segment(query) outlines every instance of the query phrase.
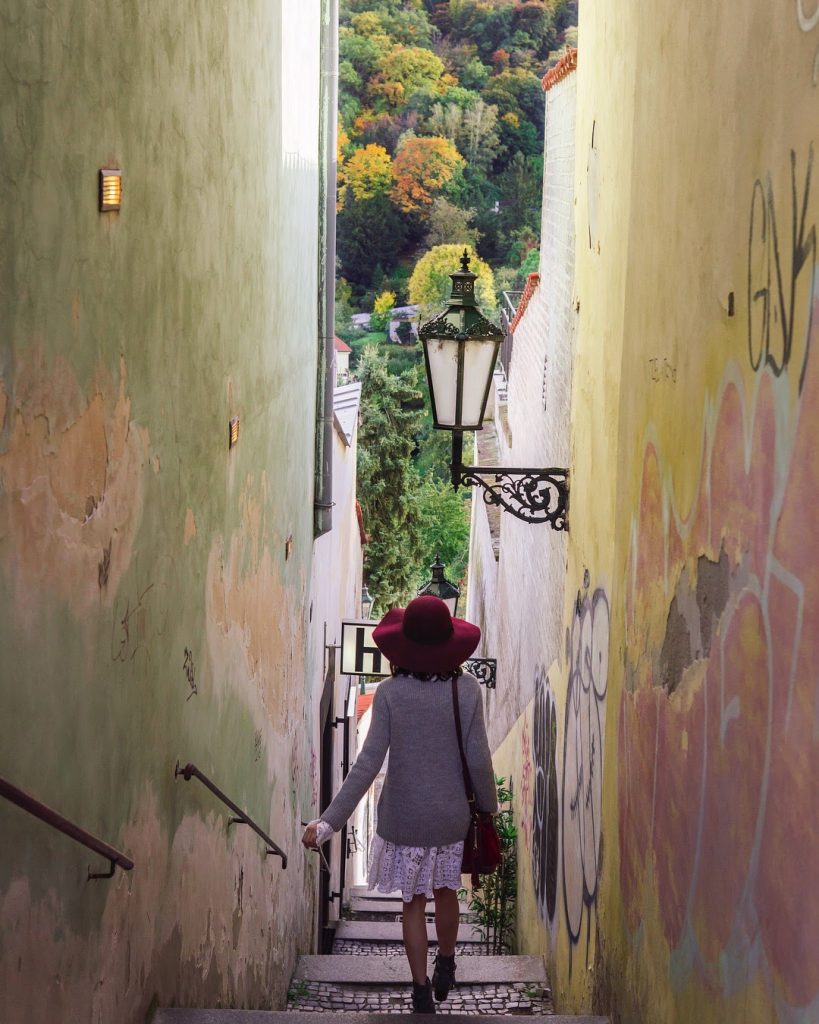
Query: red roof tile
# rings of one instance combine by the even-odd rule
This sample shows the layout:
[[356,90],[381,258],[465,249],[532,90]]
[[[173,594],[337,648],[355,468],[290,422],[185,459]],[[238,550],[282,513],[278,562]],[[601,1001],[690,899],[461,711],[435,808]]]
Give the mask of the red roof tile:
[[336,336],[334,336],[334,345],[335,351],[343,353],[348,353],[353,350],[342,340]]
[[529,274],[523,293],[517,307],[515,315],[509,327],[510,334],[513,332],[523,316],[530,301],[539,284],[540,277],[539,273],[535,272]]
[[374,692],[371,693],[359,694],[357,698],[356,709],[356,718],[357,722],[360,721],[363,716],[370,707],[374,698]]
[[570,48],[565,55],[542,79],[542,84],[544,91],[547,91],[572,72],[577,69],[577,62],[578,52],[577,48]]

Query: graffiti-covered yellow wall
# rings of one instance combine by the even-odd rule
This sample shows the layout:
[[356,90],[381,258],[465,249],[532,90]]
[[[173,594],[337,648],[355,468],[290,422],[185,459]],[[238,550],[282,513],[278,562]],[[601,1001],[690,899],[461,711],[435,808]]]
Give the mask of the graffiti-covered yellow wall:
[[[608,68],[617,61],[609,36],[644,5],[624,2],[612,14],[597,9],[584,21],[578,78],[578,144],[589,143],[589,159],[578,161],[578,211],[593,245],[578,247],[577,288],[582,307],[578,368],[609,365],[599,318],[612,315],[612,294],[622,295],[622,316],[608,325],[622,360],[600,387],[617,396],[614,421],[586,415],[581,376],[575,377],[575,466],[569,574],[585,566],[607,591],[611,616],[603,792],[603,847],[597,889],[596,999],[629,1020],[722,1021],[735,1014],[752,1021],[816,1019],[819,996],[819,891],[807,876],[818,860],[815,780],[819,763],[815,645],[819,636],[819,576],[813,511],[819,475],[815,443],[819,373],[811,343],[816,331],[816,224],[819,206],[813,170],[819,110],[815,77],[819,19],[799,1],[775,12],[761,0],[747,5],[740,20],[720,6],[689,8],[663,0],[630,25],[637,47],[624,55],[634,83],[620,119],[612,102]],[[592,215],[619,205],[627,212],[622,221]],[[590,678],[600,663],[590,647]],[[615,273],[607,250],[621,263]]]
[[571,503],[565,614],[566,649],[538,683],[535,698],[496,753],[496,766],[513,776],[521,828],[519,946],[546,953],[558,1010],[594,1008],[622,1022],[814,1021],[819,1019],[819,830],[816,825],[819,766],[819,555],[815,510],[819,496],[819,277],[817,269],[819,102],[819,13],[813,0],[778,5],[752,0],[742,8],[624,0],[616,5],[582,6],[577,89],[575,297],[580,311],[572,393]]

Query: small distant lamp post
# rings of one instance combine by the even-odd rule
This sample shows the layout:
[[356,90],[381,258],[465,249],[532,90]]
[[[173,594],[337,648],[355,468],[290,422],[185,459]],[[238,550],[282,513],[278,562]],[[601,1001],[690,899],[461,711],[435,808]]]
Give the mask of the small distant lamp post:
[[460,589],[444,577],[445,566],[440,560],[440,555],[436,555],[436,561],[431,565],[432,579],[418,590],[418,596],[431,595],[438,597],[445,602],[452,616],[456,615],[457,606],[460,594]]
[[365,583],[362,589],[361,602],[361,606],[362,614],[365,619],[369,620],[371,613],[374,601]]
[[569,485],[567,468],[529,469],[463,465],[463,431],[481,430],[498,351],[503,337],[502,330],[482,315],[477,307],[475,293],[476,275],[470,271],[468,250],[464,250],[460,272],[452,273],[452,295],[447,309],[420,327],[419,336],[423,346],[435,428],[452,431],[453,436],[451,473],[452,486],[470,485],[484,488],[483,499],[489,505],[498,505],[518,518],[529,523],[548,523],[556,530],[567,530]]

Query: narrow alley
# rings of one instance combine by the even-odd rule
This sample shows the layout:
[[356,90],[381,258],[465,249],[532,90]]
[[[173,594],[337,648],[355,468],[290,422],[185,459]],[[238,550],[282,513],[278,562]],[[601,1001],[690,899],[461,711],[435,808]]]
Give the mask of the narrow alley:
[[[819,0],[681,3],[677,0],[0,0],[0,1024],[318,1024],[388,1024],[395,1015],[439,1013],[448,1017],[596,1024],[819,1024],[819,167]],[[426,892],[437,893],[441,949],[436,938]]]

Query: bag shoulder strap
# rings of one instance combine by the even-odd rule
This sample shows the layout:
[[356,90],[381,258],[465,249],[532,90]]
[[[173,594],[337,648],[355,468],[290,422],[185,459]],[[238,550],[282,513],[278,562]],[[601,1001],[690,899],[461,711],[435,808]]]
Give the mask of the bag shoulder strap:
[[464,749],[462,731],[459,708],[457,678],[452,678],[452,692],[455,723],[456,732],[462,767],[463,776],[467,799],[473,811],[475,804],[475,794],[470,775]]

